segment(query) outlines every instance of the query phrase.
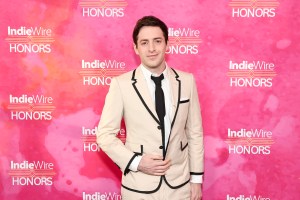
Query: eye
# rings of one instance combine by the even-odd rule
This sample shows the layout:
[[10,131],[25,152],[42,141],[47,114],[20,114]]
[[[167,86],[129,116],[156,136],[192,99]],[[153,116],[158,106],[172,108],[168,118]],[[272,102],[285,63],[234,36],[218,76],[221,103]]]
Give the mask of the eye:
[[147,45],[148,42],[147,41],[143,41],[140,43],[142,46]]
[[160,44],[162,41],[163,40],[155,40],[156,43]]

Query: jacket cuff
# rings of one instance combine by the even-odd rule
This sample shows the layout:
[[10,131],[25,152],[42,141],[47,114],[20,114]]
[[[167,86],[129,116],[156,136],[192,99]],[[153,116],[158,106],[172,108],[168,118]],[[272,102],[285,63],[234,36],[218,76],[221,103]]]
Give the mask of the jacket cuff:
[[134,154],[130,160],[129,161],[124,171],[124,176],[125,176],[129,173],[130,169],[129,168],[131,164],[135,157],[139,155],[139,153],[134,153]]
[[205,173],[203,172],[190,172],[190,175],[203,175]]

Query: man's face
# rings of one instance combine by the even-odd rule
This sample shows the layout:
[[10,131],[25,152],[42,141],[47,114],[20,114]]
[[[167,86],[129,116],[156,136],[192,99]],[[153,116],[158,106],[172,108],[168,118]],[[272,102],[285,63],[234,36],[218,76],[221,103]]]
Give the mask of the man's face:
[[164,36],[162,31],[159,27],[149,26],[145,26],[141,28],[137,38],[137,45],[134,45],[134,49],[137,55],[139,55],[141,60],[142,64],[150,70],[159,71],[164,69],[165,67],[165,54],[167,47]]

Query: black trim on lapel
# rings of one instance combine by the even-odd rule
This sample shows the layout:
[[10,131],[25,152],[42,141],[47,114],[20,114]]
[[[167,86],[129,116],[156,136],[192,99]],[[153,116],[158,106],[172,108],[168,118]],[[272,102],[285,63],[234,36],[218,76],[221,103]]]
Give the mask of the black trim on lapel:
[[175,77],[178,82],[178,96],[176,110],[171,124],[171,128],[168,140],[166,147],[166,149],[164,153],[165,153],[164,156],[164,160],[168,149],[168,147],[169,143],[172,130],[175,120],[177,115],[180,102],[181,94],[181,80],[179,80],[179,76],[176,71],[172,68],[171,68],[175,74],[176,75]]
[[179,76],[176,71],[172,68],[171,68],[176,75],[176,77],[175,77],[178,82],[179,86],[178,87],[178,94],[177,105],[173,120],[171,124],[171,130],[173,126],[176,118],[179,106],[181,95],[181,81],[177,78],[179,78]]
[[158,124],[161,128],[162,143],[163,149],[163,156],[165,159],[166,153],[165,143],[164,140],[165,142],[165,137],[164,122],[160,122],[158,118],[156,118],[154,114],[151,111],[144,100],[138,89],[135,84],[137,83],[137,79],[135,79],[135,75],[136,69],[135,69],[132,74],[132,79],[130,79],[134,82],[132,84],[136,92],[144,106],[152,117]]
[[135,84],[137,83],[137,79],[136,81],[135,76],[136,69],[133,71],[132,78],[131,80],[134,81],[132,84],[137,94],[142,102],[144,106],[155,121],[160,125],[160,122],[151,111],[145,102],[143,98],[140,93]]

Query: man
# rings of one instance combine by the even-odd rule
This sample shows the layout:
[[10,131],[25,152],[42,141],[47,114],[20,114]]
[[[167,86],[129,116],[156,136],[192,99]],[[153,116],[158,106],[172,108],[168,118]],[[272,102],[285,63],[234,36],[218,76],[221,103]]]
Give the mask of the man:
[[[161,20],[153,16],[147,16],[138,20],[133,32],[134,50],[141,60],[141,65],[136,69],[113,79],[106,99],[98,129],[97,142],[103,151],[119,166],[123,173],[122,182],[122,199],[127,200],[138,200],[142,199],[149,200],[200,200],[202,195],[201,187],[203,171],[203,137],[199,101],[195,81],[193,75],[168,67],[165,61],[165,55],[168,45],[168,28]],[[127,135],[125,145],[116,137],[123,117],[125,122]]]

